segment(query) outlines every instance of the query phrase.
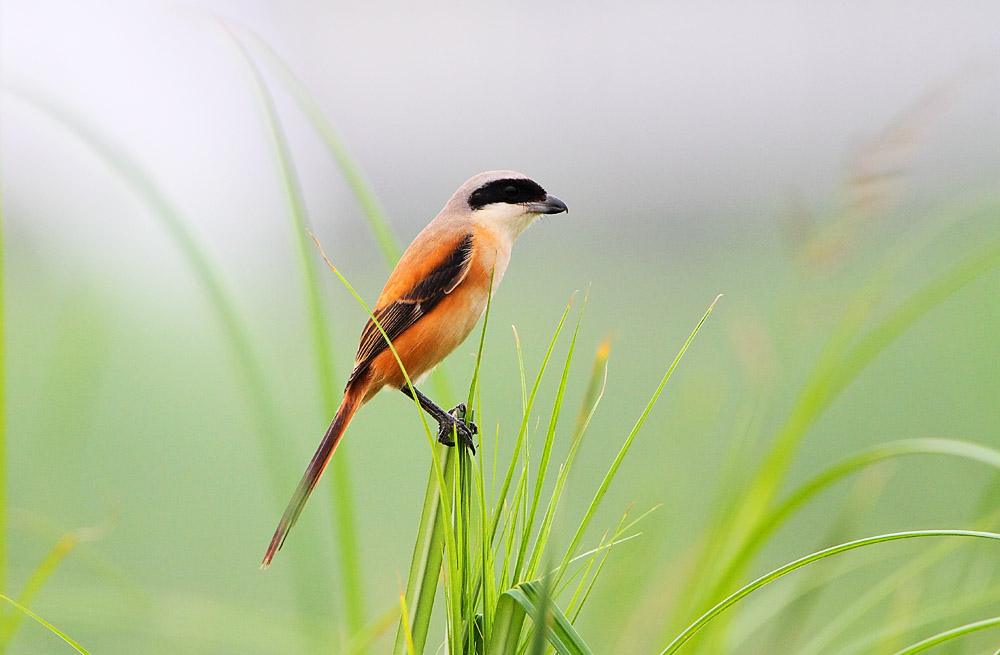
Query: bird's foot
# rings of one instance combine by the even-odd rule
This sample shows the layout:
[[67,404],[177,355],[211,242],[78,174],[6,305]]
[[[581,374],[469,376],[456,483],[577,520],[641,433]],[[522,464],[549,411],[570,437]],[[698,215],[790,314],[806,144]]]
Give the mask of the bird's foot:
[[464,446],[468,447],[474,456],[475,450],[474,436],[479,432],[477,427],[474,423],[465,421],[466,407],[463,402],[448,411],[449,418],[439,423],[438,441],[450,447],[455,445],[454,437],[457,433],[459,439]]

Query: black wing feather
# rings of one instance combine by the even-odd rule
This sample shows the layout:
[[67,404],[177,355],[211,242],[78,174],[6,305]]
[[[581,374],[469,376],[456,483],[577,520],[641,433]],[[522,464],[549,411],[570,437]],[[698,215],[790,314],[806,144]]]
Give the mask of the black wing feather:
[[[467,234],[445,260],[398,300],[374,311],[374,315],[390,340],[395,340],[422,317],[431,311],[439,301],[454,290],[467,273],[473,250],[473,234]],[[348,385],[366,372],[372,360],[387,349],[386,339],[373,320],[369,319],[362,332],[355,365],[348,381]]]

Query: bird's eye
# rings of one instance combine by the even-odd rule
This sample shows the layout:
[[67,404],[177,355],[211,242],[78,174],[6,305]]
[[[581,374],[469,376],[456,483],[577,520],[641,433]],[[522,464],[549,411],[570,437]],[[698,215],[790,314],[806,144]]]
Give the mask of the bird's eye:
[[513,185],[509,185],[504,188],[503,191],[504,196],[508,199],[515,199],[518,195],[518,189]]

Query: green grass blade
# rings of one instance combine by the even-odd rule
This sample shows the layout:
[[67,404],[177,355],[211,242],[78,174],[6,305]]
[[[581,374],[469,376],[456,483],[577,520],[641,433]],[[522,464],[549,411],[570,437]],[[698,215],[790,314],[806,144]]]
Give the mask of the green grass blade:
[[[271,139],[291,222],[307,305],[307,319],[312,336],[322,408],[326,418],[333,417],[341,395],[333,376],[333,351],[329,336],[330,332],[324,309],[320,281],[308,241],[309,222],[299,180],[273,97],[261,72],[249,52],[233,31],[223,23],[223,27],[232,40],[251,75]],[[366,618],[364,588],[361,576],[362,567],[353,497],[349,453],[342,448],[332,464],[332,502],[335,507],[339,561],[340,586],[343,590],[346,621],[349,632],[357,632],[364,627]]]
[[[963,260],[913,294],[851,346],[850,342],[858,330],[871,302],[870,284],[857,298],[852,309],[848,310],[840,328],[831,340],[824,355],[786,422],[779,432],[773,447],[757,473],[755,483],[735,524],[738,529],[748,529],[771,501],[784,478],[804,435],[839,394],[884,350],[924,316],[967,285],[1000,265],[1000,241],[995,241],[985,248]],[[880,280],[879,275],[872,284]]]
[[731,606],[755,591],[800,568],[829,557],[853,550],[886,542],[919,538],[948,537],[980,538],[1000,541],[1000,534],[994,533],[963,530],[923,530],[893,533],[864,538],[830,547],[810,554],[782,566],[769,572],[737,590],[711,608],[674,638],[659,655],[670,655],[678,651],[680,647],[715,618]]
[[[545,481],[556,431],[575,350],[576,343],[583,318],[587,300],[586,296],[580,312],[571,338],[553,405],[536,476],[533,493],[529,506],[529,511],[527,519],[522,529],[522,534],[513,576],[515,581],[520,581],[521,569],[528,551],[543,486]],[[540,553],[542,544],[536,544],[536,552]]]
[[144,201],[180,253],[207,297],[210,305],[225,333],[225,341],[232,348],[236,364],[241,370],[240,378],[245,384],[251,407],[257,414],[255,426],[270,481],[277,497],[283,499],[284,487],[278,462],[283,453],[273,437],[280,433],[276,410],[268,389],[267,378],[251,345],[247,330],[231,297],[225,289],[222,276],[212,263],[210,256],[188,227],[189,223],[139,163],[128,153],[117,146],[107,135],[68,108],[38,92],[19,87],[11,89],[15,95],[65,128],[86,145],[122,180]]
[[535,628],[532,635],[530,645],[526,655],[545,655],[548,629],[550,622],[550,608],[552,604],[552,591],[547,577],[542,583],[538,600],[535,604],[535,608],[532,615]]
[[557,324],[544,355],[530,393],[526,401],[510,464],[504,478],[495,506],[490,532],[490,539],[491,543],[495,537],[500,515],[499,511],[506,499],[520,453],[524,444],[533,405],[549,360],[572,306],[572,298],[567,304]]
[[[17,600],[18,604],[24,607],[30,607],[39,593],[64,560],[75,548],[80,543],[97,539],[103,532],[103,528],[82,528],[68,533],[59,538],[53,547],[29,576],[22,589]],[[19,627],[25,615],[22,613],[4,617],[0,625],[0,650],[8,643]]]
[[568,453],[558,472],[556,482],[545,512],[526,575],[530,579],[538,574],[538,566],[549,539],[556,512],[560,503],[565,486],[588,427],[604,395],[607,382],[607,362],[610,351],[610,342],[606,339],[599,347],[595,356],[590,378],[579,413]]
[[[546,596],[542,583],[537,581],[523,583],[505,592],[501,597],[497,613],[499,626],[501,617],[509,622],[510,630],[495,630],[487,655],[504,655],[516,653],[520,630],[525,616],[539,616],[539,608],[545,601]],[[551,623],[547,625],[535,625],[535,630],[544,630],[549,644],[561,655],[588,655],[593,652],[575,629],[562,610],[552,603],[548,603],[548,611],[551,616]]]
[[939,633],[913,644],[898,651],[895,655],[913,655],[950,640],[978,631],[1000,626],[1000,616],[997,616],[956,627],[946,631]]
[[555,583],[558,587],[559,576],[564,575],[566,566],[571,559],[594,515],[631,446],[676,368],[718,303],[721,295],[713,300],[671,362],[659,383],[617,454],[594,496],[564,555]]
[[915,455],[945,455],[969,460],[1000,469],[1000,451],[980,444],[948,439],[923,438],[893,441],[870,448],[849,457],[818,474],[797,488],[758,523],[740,549],[719,577],[719,582],[707,597],[718,597],[728,580],[738,575],[774,532],[796,511],[822,491],[843,478],[865,468],[889,459]]
[[75,640],[46,620],[20,604],[5,595],[0,594],[0,599],[5,601],[14,607],[18,611],[32,619],[57,636],[79,653],[82,655],[89,655],[89,652]]
[[[193,274],[194,279],[208,299],[208,303],[223,331],[225,343],[231,348],[239,380],[243,383],[250,410],[254,413],[253,430],[269,485],[277,502],[284,502],[287,491],[283,479],[281,463],[287,459],[287,453],[277,440],[282,431],[264,370],[249,338],[249,332],[209,255],[188,227],[189,223],[141,165],[127,152],[116,145],[107,135],[71,110],[41,93],[16,87],[14,94],[65,128],[92,150],[148,207],[152,215],[168,236]],[[314,564],[295,559],[291,565],[296,582],[296,601],[305,613],[310,604],[304,596],[308,582],[314,575]]]
[[401,253],[401,247],[394,235],[380,203],[338,134],[318,103],[305,86],[273,48],[256,33],[241,25],[240,30],[249,35],[255,48],[261,53],[276,75],[277,80],[284,86],[303,112],[321,139],[340,171],[363,212],[382,255],[389,268],[393,268]]

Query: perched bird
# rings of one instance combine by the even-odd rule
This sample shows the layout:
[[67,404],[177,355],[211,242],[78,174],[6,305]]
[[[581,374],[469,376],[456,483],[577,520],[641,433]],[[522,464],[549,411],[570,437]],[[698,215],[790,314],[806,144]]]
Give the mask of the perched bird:
[[[371,313],[390,340],[414,385],[467,338],[486,308],[492,285],[495,290],[507,269],[514,240],[541,215],[567,212],[567,206],[525,175],[511,171],[489,171],[470,178],[451,197],[437,216],[420,232],[401,257],[387,281]],[[343,400],[279,522],[261,564],[267,568],[298,517],[356,411],[384,387],[398,389],[412,398],[410,389],[396,359],[376,323],[369,319],[361,334],[354,367],[348,379]],[[471,448],[476,426],[464,421],[464,409],[460,406],[447,413],[413,386],[417,402],[439,425],[438,440],[454,446],[454,435]]]

